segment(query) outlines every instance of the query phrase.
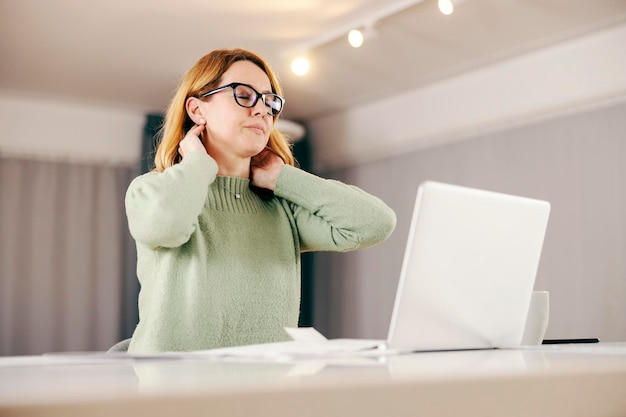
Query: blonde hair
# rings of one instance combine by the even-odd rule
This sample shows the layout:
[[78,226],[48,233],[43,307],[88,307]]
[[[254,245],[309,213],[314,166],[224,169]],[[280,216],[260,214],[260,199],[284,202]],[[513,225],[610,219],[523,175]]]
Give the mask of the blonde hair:
[[[182,80],[166,111],[160,139],[155,156],[155,171],[161,172],[179,162],[182,158],[178,152],[179,144],[194,123],[189,117],[186,110],[186,101],[188,97],[198,96],[217,87],[223,75],[234,62],[246,60],[254,63],[266,73],[270,81],[272,92],[282,96],[282,90],[277,78],[269,66],[261,57],[254,53],[246,50],[237,48],[215,50],[204,56],[191,67]],[[288,164],[294,167],[294,159],[290,144],[285,136],[279,131],[274,123],[267,146]],[[279,116],[274,116],[275,123]]]

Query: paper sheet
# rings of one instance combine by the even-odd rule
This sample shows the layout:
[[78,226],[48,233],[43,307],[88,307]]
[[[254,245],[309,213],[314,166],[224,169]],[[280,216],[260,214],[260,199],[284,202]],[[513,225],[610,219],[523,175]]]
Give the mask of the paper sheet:
[[358,339],[335,339],[329,340],[311,326],[302,328],[285,328],[285,331],[295,340],[284,342],[250,345],[190,352],[192,354],[219,358],[229,357],[279,360],[306,359],[318,359],[357,356],[376,356],[382,353],[379,348],[382,344],[382,340]]

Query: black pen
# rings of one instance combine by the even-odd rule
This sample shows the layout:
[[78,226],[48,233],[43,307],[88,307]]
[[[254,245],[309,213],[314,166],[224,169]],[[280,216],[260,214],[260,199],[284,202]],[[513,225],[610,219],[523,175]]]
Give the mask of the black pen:
[[598,343],[600,339],[594,338],[581,338],[577,339],[544,339],[541,343],[545,345],[550,344],[565,344],[588,343]]

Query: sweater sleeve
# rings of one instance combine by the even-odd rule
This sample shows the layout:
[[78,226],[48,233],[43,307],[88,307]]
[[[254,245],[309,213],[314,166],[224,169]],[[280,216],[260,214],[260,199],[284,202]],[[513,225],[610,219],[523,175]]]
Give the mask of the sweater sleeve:
[[187,242],[197,226],[199,216],[206,200],[209,186],[215,179],[218,167],[216,163],[210,156],[200,152],[193,152],[185,156],[181,162],[161,172],[150,172],[134,179],[126,192],[125,203],[130,233],[136,241],[150,247],[177,247]]
[[347,185],[338,181],[321,178],[302,170],[286,165],[280,173],[274,194],[289,201],[296,222],[302,251],[318,251],[322,250],[345,251],[364,248],[382,242],[390,236],[396,225],[396,214],[381,200],[354,186]]

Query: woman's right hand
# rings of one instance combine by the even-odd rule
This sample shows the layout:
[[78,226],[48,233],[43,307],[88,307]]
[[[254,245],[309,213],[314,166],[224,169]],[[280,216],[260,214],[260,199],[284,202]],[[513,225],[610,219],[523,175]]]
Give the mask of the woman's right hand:
[[202,133],[205,129],[206,120],[201,119],[199,124],[194,125],[187,133],[184,137],[179,144],[178,153],[184,158],[188,154],[193,151],[200,150],[207,154],[206,149],[201,139]]

